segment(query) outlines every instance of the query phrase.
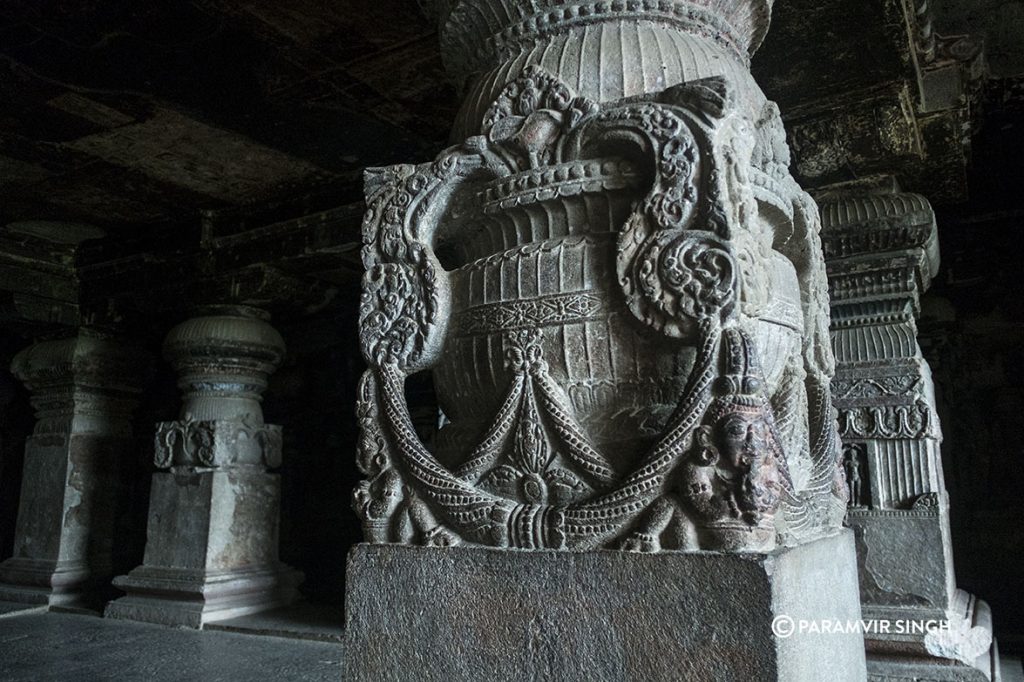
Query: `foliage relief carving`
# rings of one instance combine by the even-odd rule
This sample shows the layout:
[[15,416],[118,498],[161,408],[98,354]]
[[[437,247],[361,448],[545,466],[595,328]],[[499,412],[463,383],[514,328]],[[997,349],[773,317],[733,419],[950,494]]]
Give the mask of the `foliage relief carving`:
[[[369,541],[447,545],[462,542],[501,547],[577,549],[616,547],[636,551],[658,551],[667,532],[683,538],[672,546],[742,551],[766,551],[781,541],[794,542],[837,525],[845,508],[845,489],[828,386],[830,355],[811,359],[788,385],[807,384],[811,473],[799,491],[788,469],[785,442],[752,340],[755,330],[741,310],[744,293],[760,276],[736,249],[741,236],[762,230],[749,172],[755,137],[750,124],[737,113],[727,81],[718,77],[681,85],[650,97],[598,106],[534,66],[504,89],[483,120],[482,134],[444,152],[433,163],[368,171],[363,259],[366,270],[360,312],[360,342],[369,367],[360,384],[358,464],[365,478],[353,496]],[[614,265],[623,302],[632,315],[652,331],[694,347],[696,359],[676,409],[630,471],[620,471],[575,416],[572,404],[547,364],[543,333],[528,326],[548,313],[510,301],[506,310],[489,310],[490,321],[527,314],[525,327],[506,335],[506,394],[476,443],[455,468],[445,467],[417,436],[404,394],[405,376],[434,366],[443,351],[451,315],[451,279],[433,251],[436,239],[452,219],[447,208],[462,189],[478,181],[515,176],[560,164],[624,154],[648,165],[650,185],[618,230]],[[819,250],[797,267],[805,297],[823,291],[820,250],[810,215],[800,234]],[[793,204],[809,200],[796,187]],[[603,301],[595,310],[622,302]]]

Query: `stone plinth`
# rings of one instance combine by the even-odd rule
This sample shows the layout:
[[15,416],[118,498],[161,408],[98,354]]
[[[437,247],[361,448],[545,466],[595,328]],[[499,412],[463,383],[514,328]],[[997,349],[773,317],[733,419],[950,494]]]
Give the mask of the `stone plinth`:
[[773,635],[773,619],[781,616],[818,622],[859,620],[852,533],[845,531],[838,535],[767,555],[700,552],[669,552],[647,555],[610,551],[585,552],[515,551],[464,547],[421,548],[392,545],[359,545],[351,551],[348,566],[346,609],[346,680],[408,679],[456,681],[501,680],[784,680],[788,682],[865,679],[863,643],[860,634],[795,633],[786,638]]
[[181,420],[158,424],[155,439],[155,465],[162,470],[154,474],[144,564],[113,583],[129,595],[107,605],[106,616],[199,628],[205,623],[282,606],[294,601],[301,574],[278,562],[279,476],[267,471],[281,462],[281,428],[264,423],[260,400],[268,376],[279,363],[284,351],[283,340],[259,312],[244,308],[218,308],[175,327],[168,336],[164,352],[183,378],[179,383],[184,395]]
[[84,330],[74,337],[38,343],[15,356],[11,371],[29,387],[38,422],[26,442],[21,495],[13,557],[0,564],[0,601],[74,608],[99,606],[111,575],[115,517],[122,490],[119,472],[121,461],[133,444],[130,418],[145,378],[146,356],[106,336]]

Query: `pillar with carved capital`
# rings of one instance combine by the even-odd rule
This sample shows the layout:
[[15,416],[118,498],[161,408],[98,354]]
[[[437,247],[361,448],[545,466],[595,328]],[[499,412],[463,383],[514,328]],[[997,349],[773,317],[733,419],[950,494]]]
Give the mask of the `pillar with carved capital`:
[[920,312],[920,297],[940,268],[935,216],[927,199],[890,186],[827,191],[819,197],[831,296],[833,345],[837,361],[832,397],[837,408],[849,491],[848,523],[856,531],[863,613],[866,619],[903,624],[908,632],[866,631],[869,677],[887,680],[989,680],[997,663],[988,605],[956,587],[949,524],[949,502],[944,482],[940,448],[941,436],[930,369],[918,345],[916,320]]
[[260,402],[268,377],[282,360],[285,344],[262,311],[242,306],[212,306],[172,329],[164,344],[164,354],[178,373],[183,402],[179,420],[157,424],[155,439],[155,464],[159,470],[153,477],[144,564],[113,583],[129,595],[108,604],[106,616],[199,628],[205,623],[285,605],[294,601],[301,575],[278,561],[280,478],[267,470],[281,465],[281,427],[264,423]]
[[143,352],[101,333],[84,330],[69,338],[39,342],[20,352],[13,360],[12,371],[29,388],[37,419],[34,430],[26,442],[22,485],[13,557],[0,564],[0,600],[67,608],[95,608],[102,604],[112,572],[115,518],[123,490],[119,475],[120,465],[133,445],[131,417],[146,378],[147,358]]
[[[829,345],[827,287],[816,206],[788,172],[789,152],[778,107],[767,99],[749,72],[750,60],[768,29],[771,0],[437,0],[442,57],[466,96],[454,126],[455,144],[430,162],[367,171],[360,339],[368,368],[360,385],[358,464],[365,475],[353,498],[368,540],[350,554],[347,600],[348,664],[352,680],[417,675],[422,679],[864,679],[864,645],[858,633],[805,633],[791,639],[772,630],[772,617],[837,621],[859,619],[853,534],[842,528],[846,495],[830,393],[833,359]],[[408,376],[429,370],[445,419],[431,447],[420,441],[404,393]]]

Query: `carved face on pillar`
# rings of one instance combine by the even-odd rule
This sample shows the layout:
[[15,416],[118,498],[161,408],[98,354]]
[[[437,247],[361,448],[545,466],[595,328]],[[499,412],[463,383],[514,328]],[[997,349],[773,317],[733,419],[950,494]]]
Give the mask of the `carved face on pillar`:
[[775,543],[773,521],[782,491],[787,483],[780,449],[771,425],[769,410],[758,397],[735,395],[718,400],[712,409],[709,423],[696,429],[694,451],[682,470],[680,489],[684,504],[693,512],[698,531],[705,536],[701,544],[713,549],[734,550],[742,547],[770,549]]
[[690,511],[703,546],[721,550],[754,549],[769,550],[775,545],[774,519],[784,490],[792,488],[783,451],[777,436],[770,405],[764,397],[754,346],[744,334],[735,330],[726,330],[723,342],[725,374],[716,381],[717,396],[705,415],[704,424],[695,430],[691,453],[681,469],[680,493],[684,507]]
[[[719,454],[719,461],[727,468],[740,475],[748,473],[754,460],[764,451],[768,442],[768,426],[763,416],[757,411],[753,412],[737,411],[719,420],[713,430],[713,442]],[[706,442],[712,439],[699,432],[697,439]]]
[[[665,497],[685,469],[711,490],[710,509],[694,502],[682,512],[704,528],[736,523],[775,539],[772,518],[788,485],[787,456],[800,463],[812,484],[835,477],[835,443],[819,409],[829,378],[807,359],[807,349],[819,343],[808,329],[827,329],[814,298],[824,276],[812,223],[798,223],[796,205],[807,202],[764,137],[777,116],[749,78],[740,44],[753,44],[763,2],[685,3],[690,20],[604,2],[584,23],[602,22],[662,45],[654,33],[676,31],[679,46],[720,52],[707,73],[611,98],[582,74],[590,67],[579,61],[578,79],[527,60],[499,82],[485,75],[463,114],[477,116],[464,143],[445,151],[434,163],[372,171],[368,176],[363,258],[367,271],[361,308],[361,343],[369,366],[360,406],[364,472],[371,480],[397,473],[405,483],[386,539],[427,543],[433,538],[512,547],[587,548],[617,546],[654,501]],[[405,375],[430,369],[447,420],[431,453],[415,434],[402,391]],[[826,532],[839,521],[821,516],[820,485],[803,492],[791,489],[780,507],[796,542]],[[559,42],[579,24],[573,14],[583,3],[566,3],[552,30],[525,43]],[[635,88],[639,55],[623,55],[621,82]],[[762,549],[768,540],[759,536],[752,542],[710,540],[715,548]],[[446,30],[472,17],[457,0]],[[359,507],[369,509],[366,496],[395,486],[362,486]],[[741,37],[727,32],[728,20],[727,14],[744,26]],[[688,456],[695,442],[707,455],[703,463]],[[707,26],[722,27],[721,40],[708,38]],[[381,519],[373,518],[373,537],[381,537]],[[759,354],[763,371],[749,361]]]

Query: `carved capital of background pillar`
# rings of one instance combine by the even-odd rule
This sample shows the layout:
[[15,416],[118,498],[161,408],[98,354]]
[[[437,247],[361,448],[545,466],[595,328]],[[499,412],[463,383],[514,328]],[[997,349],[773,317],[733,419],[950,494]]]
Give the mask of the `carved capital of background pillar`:
[[111,337],[84,330],[66,339],[39,342],[17,354],[12,363],[12,371],[29,389],[38,421],[27,442],[14,555],[0,566],[0,600],[66,606],[93,605],[111,572],[114,522],[122,487],[119,472],[122,457],[128,454],[132,445],[131,415],[147,377],[148,358],[143,352]]
[[[922,438],[941,439],[930,370],[922,356],[917,340],[916,318],[920,310],[920,295],[926,290],[940,265],[935,215],[927,199],[919,195],[892,191],[832,193],[819,199],[822,218],[822,240],[829,280],[832,340],[838,368],[833,383],[833,402],[839,410],[840,434],[846,442],[861,438],[889,440]],[[941,488],[934,469],[910,478],[887,504],[908,505],[918,495],[936,492]]]
[[183,322],[170,331],[164,343],[164,355],[180,376],[178,384],[183,393],[182,418],[198,420],[231,419],[263,424],[263,416],[260,401],[269,376],[281,362],[285,351],[284,343],[279,333],[268,323],[269,315],[259,309],[243,306],[210,306],[202,309],[202,315]]
[[180,420],[156,424],[155,463],[160,470],[153,477],[144,564],[113,583],[129,595],[107,605],[106,616],[200,628],[204,623],[281,606],[294,600],[301,574],[278,562],[279,476],[265,470],[281,463],[281,427],[264,423],[260,400],[270,374],[280,364],[285,351],[284,342],[262,311],[242,306],[217,306],[204,309],[202,315],[183,322],[168,332],[163,354],[178,373],[183,397]]
[[237,465],[276,467],[281,463],[281,427],[264,423],[260,401],[269,376],[280,363],[285,351],[284,343],[279,333],[267,322],[268,316],[256,308],[221,306],[204,309],[205,315],[187,320],[172,329],[164,344],[165,357],[180,375],[178,384],[184,396],[179,421],[158,423],[155,441],[155,465],[160,468],[181,467],[221,467]]
[[127,348],[117,340],[83,329],[78,335],[64,339],[39,342],[18,353],[12,361],[11,371],[31,392],[31,402],[38,420],[33,432],[38,435],[80,432],[101,433],[113,435],[131,433],[130,417],[137,404],[147,370],[148,358],[141,351]]
[[832,193],[818,199],[822,221],[822,244],[827,264],[834,321],[856,319],[866,314],[890,315],[911,313],[915,318],[920,312],[919,299],[937,272],[940,262],[938,238],[934,212],[926,198],[917,194],[898,192]]

